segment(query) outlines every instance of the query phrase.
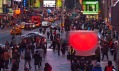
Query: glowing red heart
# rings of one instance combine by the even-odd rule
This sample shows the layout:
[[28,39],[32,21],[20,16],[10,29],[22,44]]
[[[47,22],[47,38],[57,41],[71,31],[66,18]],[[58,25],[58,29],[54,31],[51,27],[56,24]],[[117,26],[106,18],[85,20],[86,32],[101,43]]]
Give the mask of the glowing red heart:
[[82,51],[88,51],[93,49],[97,47],[96,46],[98,42],[98,37],[96,33],[92,31],[91,32],[89,31],[82,31],[84,32],[80,31],[76,32],[76,31],[72,33],[70,33],[69,37],[69,41],[70,47],[71,45],[74,49]]

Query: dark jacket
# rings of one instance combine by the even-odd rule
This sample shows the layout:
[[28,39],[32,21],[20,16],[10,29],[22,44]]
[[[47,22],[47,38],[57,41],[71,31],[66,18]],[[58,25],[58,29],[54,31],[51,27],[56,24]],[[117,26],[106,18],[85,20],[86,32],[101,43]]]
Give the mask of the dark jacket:
[[100,67],[93,67],[92,71],[102,71],[102,68]]
[[41,59],[41,56],[38,54],[34,54],[34,65],[38,65]]
[[15,61],[12,65],[11,71],[17,71],[19,67],[18,68],[18,63],[16,62]]

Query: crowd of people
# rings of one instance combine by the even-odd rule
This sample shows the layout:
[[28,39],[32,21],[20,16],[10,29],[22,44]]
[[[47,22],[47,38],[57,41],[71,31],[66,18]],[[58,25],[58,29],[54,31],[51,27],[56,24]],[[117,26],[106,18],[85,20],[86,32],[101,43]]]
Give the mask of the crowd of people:
[[[12,41],[11,42],[6,41],[4,49],[3,47],[0,47],[0,71],[3,69],[9,69],[8,65],[11,63],[12,63],[12,66],[11,71],[17,71],[19,68],[19,64],[21,59],[24,59],[24,69],[25,71],[29,71],[32,67],[31,64],[31,60],[34,59],[34,65],[35,69],[36,69],[38,65],[39,69],[42,64],[43,58],[44,60],[47,53],[47,48],[51,48],[53,49],[53,53],[55,51],[57,51],[59,57],[61,54],[60,52],[62,52],[63,57],[64,56],[66,55],[66,50],[68,49],[68,52],[69,57],[66,58],[69,58],[71,61],[71,70],[74,71],[102,71],[102,68],[100,64],[100,61],[104,59],[104,56],[108,57],[107,58],[107,60],[109,60],[109,52],[110,50],[110,54],[114,56],[113,60],[116,61],[117,59],[118,41],[117,43],[118,38],[118,34],[115,30],[114,28],[110,28],[110,26],[108,26],[104,20],[100,19],[96,20],[92,19],[88,20],[84,14],[83,16],[80,12],[77,14],[81,16],[70,19],[70,13],[65,12],[65,21],[64,26],[61,26],[58,30],[57,32],[57,29],[50,29],[50,31],[42,30],[42,28],[39,29],[40,34],[41,33],[43,32],[44,34],[47,33],[47,39],[48,39],[53,42],[51,44],[49,47],[47,47],[47,42],[42,41],[42,39],[39,43],[33,42],[26,42],[22,41],[19,43],[18,44]],[[96,61],[95,66],[90,62],[93,60],[89,59],[85,59],[85,57],[83,57],[80,59],[76,58],[75,55],[76,53],[72,46],[69,47],[71,47],[69,50],[68,47],[68,42],[66,41],[61,40],[61,33],[70,31],[71,30],[90,30],[95,31],[93,30],[98,30],[99,32],[98,31],[100,45],[97,48],[95,52],[95,57]],[[108,64],[105,68],[105,71],[113,71],[110,69],[114,69],[114,66],[112,65],[112,61],[108,61]],[[45,66],[44,71],[52,71],[52,67],[49,63],[45,63]],[[28,64],[29,67],[27,67],[27,62]],[[62,31],[64,32],[61,32]]]
[[[75,58],[75,53],[71,53],[70,55],[71,55],[70,57],[71,61],[71,67],[72,71],[78,71],[78,69],[82,71],[101,71],[103,70],[99,68],[101,68],[100,63],[101,60],[104,60],[104,56],[108,57],[107,58],[107,60],[111,60],[109,58],[109,51],[110,53],[113,57],[113,60],[116,61],[117,59],[118,42],[118,34],[112,26],[108,24],[110,22],[105,22],[105,21],[101,19],[93,20],[95,19],[90,19],[88,20],[85,16],[84,17],[81,13],[79,18],[76,18],[72,20],[69,18],[69,14],[67,12],[67,15],[65,17],[65,22],[64,27],[65,31],[76,30],[87,30],[96,31],[98,30],[99,41],[99,45],[96,50],[95,53],[96,65],[97,69],[93,67],[89,58],[87,62],[87,60],[84,60],[84,61],[77,58]],[[112,63],[113,62],[109,61],[108,65],[110,65],[108,66],[112,65]],[[105,68],[105,71],[111,71],[106,69],[108,68]],[[72,54],[73,56],[73,60],[72,58]],[[111,69],[113,69],[112,67]],[[69,56],[68,57],[69,59]]]

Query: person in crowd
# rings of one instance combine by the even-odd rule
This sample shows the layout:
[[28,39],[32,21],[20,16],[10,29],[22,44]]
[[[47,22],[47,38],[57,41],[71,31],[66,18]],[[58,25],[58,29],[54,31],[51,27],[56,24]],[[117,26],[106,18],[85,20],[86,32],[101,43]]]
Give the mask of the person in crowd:
[[10,45],[8,41],[5,42],[5,47],[8,48],[9,48]]
[[108,61],[108,65],[106,66],[105,67],[104,71],[113,71],[114,67],[112,64],[112,61]]
[[43,39],[42,47],[44,51],[44,59],[47,53],[47,43],[43,41],[45,40]]
[[58,56],[60,56],[60,47],[61,49],[60,44],[60,39],[58,37],[57,42],[57,46]]
[[6,51],[5,49],[4,56],[5,68],[6,69],[8,69],[9,59],[10,59],[10,55],[7,49]]
[[113,59],[114,61],[117,60],[117,54],[118,46],[118,42],[115,42],[114,45],[114,58]]
[[12,57],[15,61],[16,62],[18,63],[18,68],[19,68],[20,56],[20,54],[17,49],[15,49],[13,54]]
[[64,42],[63,41],[61,48],[62,55],[65,56],[66,48],[67,48],[67,44]]
[[71,65],[71,71],[78,71],[79,69],[79,65],[77,59],[74,59]]
[[30,70],[26,67],[25,69],[24,67],[24,71],[28,71]]
[[52,71],[52,68],[50,64],[49,63],[45,63],[44,71]]
[[12,56],[13,52],[12,54],[12,48],[9,49],[10,59],[10,64],[12,61]]
[[11,71],[18,71],[19,67],[18,63],[15,58],[14,60],[13,58],[12,62],[12,66]]
[[4,58],[3,54],[0,54],[0,71],[2,71],[3,68],[4,70]]
[[25,69],[27,62],[29,65],[29,69],[31,69],[31,59],[30,50],[28,48],[25,53],[25,62],[24,67]]
[[42,28],[40,26],[39,31],[41,34],[42,32]]
[[73,48],[72,46],[69,50],[68,55],[69,53],[71,62],[72,64],[72,60],[74,59],[76,53],[74,49]]
[[95,52],[95,54],[97,62],[100,62],[100,56],[101,58],[100,51],[101,51],[99,47],[98,46]]
[[30,43],[30,49],[32,54],[32,58],[33,58],[35,47],[36,46],[32,43]]
[[47,38],[49,39],[50,34],[51,33],[47,31]]
[[102,52],[102,59],[103,61],[105,54],[108,60],[109,59],[108,54],[108,46],[106,42],[105,42],[101,50]]
[[56,40],[53,40],[51,45],[49,47],[50,49],[53,45],[53,53],[55,51],[56,47]]
[[34,56],[33,55],[34,61],[35,68],[36,70],[36,66],[37,64],[40,69],[40,63],[41,65],[40,61],[41,63],[41,57],[37,50],[36,49]]
[[92,71],[102,71],[102,67],[101,67],[99,62],[95,63],[97,64],[92,68]]
[[51,33],[50,38],[50,40],[53,41],[53,35]]

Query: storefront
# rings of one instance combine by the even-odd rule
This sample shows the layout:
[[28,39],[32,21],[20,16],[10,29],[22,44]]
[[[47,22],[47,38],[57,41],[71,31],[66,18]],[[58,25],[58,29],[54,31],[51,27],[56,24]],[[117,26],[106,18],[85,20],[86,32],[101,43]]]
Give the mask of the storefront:
[[90,18],[88,19],[92,18],[97,19],[98,18],[99,8],[99,2],[97,1],[91,1],[87,0],[89,1],[84,0],[83,3],[83,12],[82,10],[83,14],[84,14],[88,17],[86,18]]

